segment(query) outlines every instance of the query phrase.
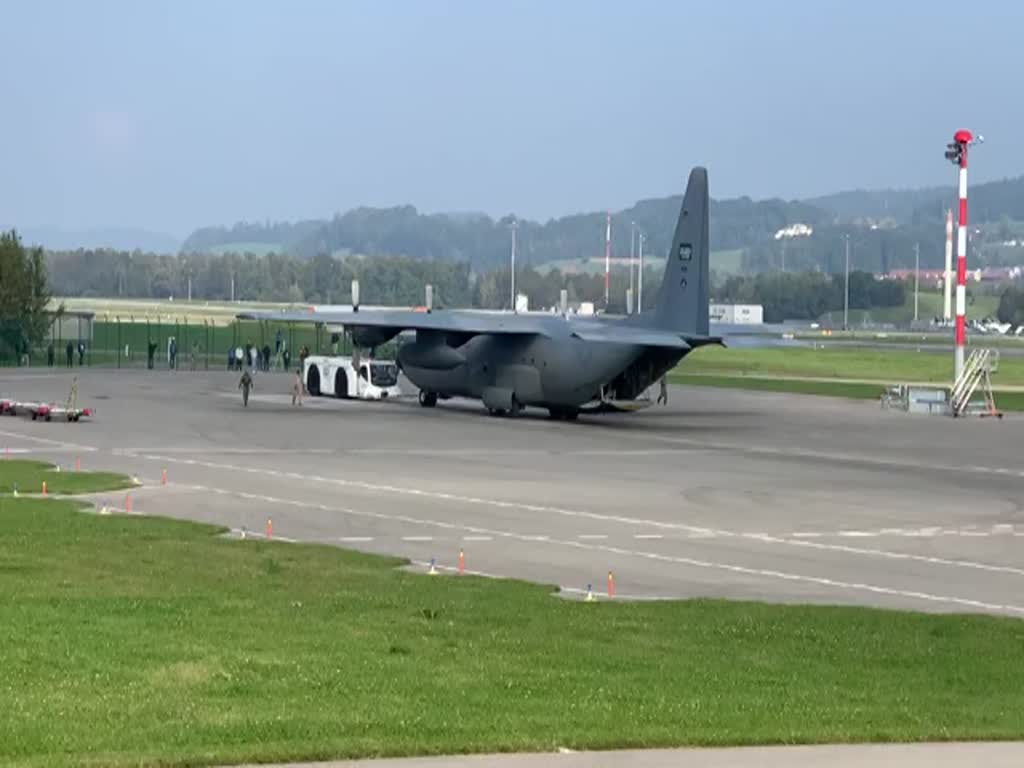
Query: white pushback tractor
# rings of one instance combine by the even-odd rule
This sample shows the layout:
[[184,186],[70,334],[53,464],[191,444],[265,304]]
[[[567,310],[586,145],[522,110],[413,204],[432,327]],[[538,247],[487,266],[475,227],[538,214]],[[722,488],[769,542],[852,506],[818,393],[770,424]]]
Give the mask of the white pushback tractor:
[[330,396],[347,399],[380,400],[395,398],[400,395],[397,364],[393,361],[363,359],[359,361],[357,370],[351,357],[335,356],[310,356],[305,359],[303,378],[306,389],[311,396]]

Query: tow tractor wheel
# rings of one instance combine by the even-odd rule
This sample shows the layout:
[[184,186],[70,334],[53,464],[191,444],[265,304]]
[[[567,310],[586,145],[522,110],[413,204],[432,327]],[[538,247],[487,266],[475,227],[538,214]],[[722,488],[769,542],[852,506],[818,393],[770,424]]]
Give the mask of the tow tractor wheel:
[[511,399],[511,406],[507,414],[511,417],[515,417],[521,414],[523,410],[523,406],[521,402],[513,395]]
[[427,408],[432,408],[436,406],[438,397],[437,393],[420,390],[418,397],[420,406]]
[[348,386],[347,375],[344,371],[339,369],[336,373],[334,391],[335,397],[341,399],[349,399],[349,390]]
[[321,395],[320,382],[320,377],[319,368],[315,365],[311,365],[308,370],[307,373],[306,389],[310,396],[316,397]]

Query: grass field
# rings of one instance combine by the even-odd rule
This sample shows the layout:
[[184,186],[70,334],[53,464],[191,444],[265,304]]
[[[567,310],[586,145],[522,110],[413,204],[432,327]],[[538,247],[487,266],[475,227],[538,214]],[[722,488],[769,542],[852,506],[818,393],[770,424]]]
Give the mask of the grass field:
[[[951,376],[951,361],[947,355],[901,349],[826,348],[818,349],[804,347],[723,349],[719,347],[703,347],[688,355],[677,370],[683,374],[702,373],[728,376],[832,378],[876,381],[881,384],[918,383],[949,383]],[[993,386],[1024,386],[1024,358],[1006,356],[1000,362],[998,371],[993,377]]]
[[165,766],[382,755],[720,744],[1021,738],[1024,734],[1024,622],[981,616],[943,616],[847,608],[783,606],[705,600],[638,604],[585,603],[553,599],[546,587],[469,577],[431,577],[397,569],[398,561],[324,547],[223,539],[213,527],[169,520],[83,514],[67,501],[0,498],[0,659],[3,665],[0,763],[17,766],[158,764]]
[[39,493],[44,480],[47,484],[48,493],[59,494],[80,494],[127,488],[133,485],[130,479],[122,475],[103,472],[73,472],[74,461],[61,470],[48,463],[15,459],[0,460],[0,493],[10,493],[16,485],[20,492],[29,493]]
[[[670,377],[672,383],[695,386],[704,386],[773,392],[816,395],[856,399],[879,400],[885,387],[877,384],[772,378],[760,378],[748,376],[728,376],[689,374],[677,370]],[[1001,411],[1024,411],[1024,392],[996,392],[996,407]]]
[[[849,310],[849,327],[855,327],[870,324],[884,324],[907,325],[913,321],[914,313],[914,297],[912,287],[907,293],[903,306],[879,308],[868,310],[856,309]],[[919,298],[918,318],[925,323],[937,316],[942,317],[944,306],[943,294],[921,291]],[[999,301],[999,296],[976,295],[968,305],[966,315],[968,319],[980,319],[996,315]],[[843,311],[839,310],[824,314],[820,319],[821,323],[841,328],[843,320]]]

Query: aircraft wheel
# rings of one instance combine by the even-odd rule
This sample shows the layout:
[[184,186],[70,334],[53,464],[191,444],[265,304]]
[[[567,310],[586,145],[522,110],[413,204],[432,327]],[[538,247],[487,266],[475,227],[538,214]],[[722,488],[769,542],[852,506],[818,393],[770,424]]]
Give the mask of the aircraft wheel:
[[438,397],[437,393],[420,390],[418,397],[420,406],[427,408],[431,408],[436,406]]
[[562,416],[565,421],[571,422],[576,421],[579,414],[578,409],[573,408],[569,408],[564,411]]

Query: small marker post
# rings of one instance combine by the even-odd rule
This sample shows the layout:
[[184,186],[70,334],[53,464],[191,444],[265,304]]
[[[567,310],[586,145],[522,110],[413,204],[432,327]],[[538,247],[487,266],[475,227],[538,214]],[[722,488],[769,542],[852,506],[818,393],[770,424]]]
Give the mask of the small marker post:
[[19,495],[18,488],[16,483],[14,483],[13,486],[13,497],[18,499]]
[[242,540],[245,540],[246,538],[247,533],[246,528],[244,525],[241,529],[240,536]]
[[464,571],[464,552],[461,548],[459,552],[458,563],[458,571],[459,575],[462,575]]
[[80,472],[81,468],[80,457],[76,457],[75,462],[75,472]]
[[431,557],[428,573],[430,575],[437,575],[438,573],[435,563],[435,559]]
[[588,583],[587,588],[587,593],[585,598],[585,602],[594,602],[595,599],[593,593],[592,588],[592,584]]
[[609,570],[607,580],[607,594],[609,599],[614,598],[614,580],[612,571]]
[[161,485],[167,485],[167,472],[166,468],[161,470]]
[[132,509],[132,502],[131,495],[129,492],[125,497],[125,503],[124,507],[126,513],[131,513]]
[[268,517],[266,524],[266,530],[265,537],[268,541],[272,539],[272,519]]
[[47,484],[45,480],[43,480],[42,482],[41,491],[41,495],[44,497],[48,496],[47,495]]

